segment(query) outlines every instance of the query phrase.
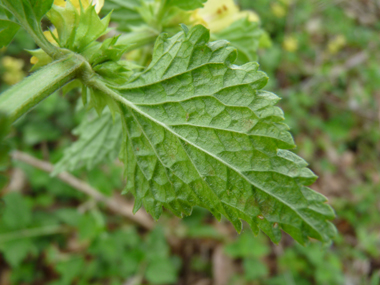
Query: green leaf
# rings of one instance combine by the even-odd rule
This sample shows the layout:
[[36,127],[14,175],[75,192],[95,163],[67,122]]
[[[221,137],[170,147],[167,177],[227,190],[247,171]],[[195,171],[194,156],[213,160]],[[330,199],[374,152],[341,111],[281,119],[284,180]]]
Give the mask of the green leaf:
[[63,260],[56,264],[55,266],[55,270],[59,273],[60,277],[60,280],[50,284],[72,284],[74,279],[82,274],[84,270],[85,266],[85,262],[81,256],[74,256],[76,257],[72,257],[68,260]]
[[176,283],[177,279],[177,274],[176,269],[171,260],[167,258],[162,258],[164,259],[157,259],[149,263],[146,270],[145,276],[149,284],[172,284]]
[[29,23],[30,26],[39,30],[41,18],[50,10],[53,4],[54,0],[42,0],[44,1],[38,0],[1,0],[0,3],[14,15],[18,20],[22,19]]
[[118,156],[122,140],[122,129],[121,122],[119,118],[114,122],[110,111],[107,109],[100,117],[92,111],[73,132],[73,134],[79,136],[78,140],[65,150],[63,158],[55,165],[54,174],[64,171],[73,171],[85,166],[89,170],[101,163],[115,160]]
[[208,0],[191,0],[193,1],[185,0],[168,0],[167,2],[167,6],[176,6],[184,10],[194,10],[198,8],[202,8],[204,3]]
[[246,258],[243,262],[243,265],[245,273],[245,278],[250,281],[256,281],[260,278],[263,278],[267,276],[269,272],[268,268],[265,262],[262,261],[257,259]]
[[257,51],[264,31],[259,28],[259,23],[249,21],[247,17],[234,22],[227,28],[217,33],[212,35],[217,39],[224,39],[230,41],[231,45],[237,48],[238,52],[238,56],[237,63],[244,63],[257,60]]
[[60,47],[66,48],[76,52],[82,52],[87,48],[91,48],[91,44],[107,32],[110,19],[110,13],[104,19],[100,19],[95,10],[94,6],[91,5],[87,8],[79,13],[71,2],[67,2],[65,8],[54,5],[48,14],[49,19],[57,29],[58,35],[58,39]]
[[18,24],[11,21],[7,20],[0,19],[0,48],[2,48],[8,45],[13,39],[20,27]]
[[137,9],[141,4],[139,0],[131,0],[127,1],[121,0],[106,0],[102,11],[106,13],[112,12],[112,21],[119,24],[117,29],[121,31],[130,32],[132,27],[136,27],[141,25],[145,23],[143,19]]
[[3,223],[10,229],[22,229],[26,227],[31,223],[31,219],[32,215],[29,207],[25,199],[20,193],[16,192],[12,192],[8,194],[4,197],[5,208],[3,216],[1,218],[1,223]]
[[293,140],[284,122],[282,110],[274,106],[279,99],[275,94],[261,90],[267,82],[267,76],[258,70],[258,63],[249,63],[239,67],[232,64],[236,58],[236,50],[225,41],[209,42],[209,31],[202,26],[196,26],[186,34],[182,32],[169,39],[164,33],[157,39],[151,64],[145,71],[137,75],[126,85],[111,89],[98,82],[98,88],[120,102],[123,124],[127,134],[124,144],[124,157],[128,179],[127,187],[136,197],[134,212],[142,206],[157,220],[161,214],[163,206],[179,216],[190,215],[193,206],[198,205],[208,209],[220,220],[222,214],[230,220],[239,232],[242,228],[241,218],[249,223],[256,234],[262,229],[275,243],[281,239],[281,228],[301,243],[307,242],[309,237],[328,242],[335,233],[335,227],[327,220],[334,219],[334,212],[326,203],[326,198],[307,187],[315,181],[316,177],[307,167],[306,162],[287,149],[295,148]]
[[25,258],[31,253],[35,253],[37,252],[37,248],[36,247],[30,239],[22,239],[18,240],[10,241],[9,242],[2,244],[0,244],[0,249],[1,251],[4,255],[5,259],[9,264],[11,266],[14,268],[18,267]]
[[146,279],[149,281],[149,284],[174,284],[177,280],[177,272],[179,268],[176,265],[176,260],[170,258],[170,248],[166,241],[163,229],[161,227],[157,227],[152,231],[151,231],[146,241],[146,256],[147,266],[145,274]]
[[234,258],[242,258],[246,257],[259,258],[267,255],[270,253],[270,249],[263,239],[258,238],[263,236],[255,238],[248,232],[244,232],[246,233],[241,234],[235,242],[226,246],[225,251],[228,255]]
[[[33,38],[38,45],[50,54],[54,54],[55,50],[54,46],[49,43],[43,35],[40,23],[42,18],[51,8],[53,4],[54,0],[0,0],[0,4],[12,14],[20,25],[24,27]],[[16,26],[12,26],[10,34],[14,33],[15,27]]]

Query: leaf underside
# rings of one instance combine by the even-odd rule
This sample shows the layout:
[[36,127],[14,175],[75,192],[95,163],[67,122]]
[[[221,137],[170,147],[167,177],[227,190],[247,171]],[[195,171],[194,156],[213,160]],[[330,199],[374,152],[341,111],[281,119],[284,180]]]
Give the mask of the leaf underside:
[[223,214],[240,233],[242,226],[241,219],[248,222],[256,235],[261,228],[276,244],[281,238],[281,228],[303,245],[309,237],[328,242],[335,233],[335,227],[327,220],[334,219],[334,211],[326,203],[326,198],[307,187],[315,181],[316,177],[307,167],[307,162],[288,150],[294,148],[294,142],[285,124],[282,110],[275,106],[279,98],[272,93],[261,90],[267,82],[267,76],[259,70],[257,62],[238,66],[232,64],[236,58],[236,50],[225,41],[208,42],[210,33],[202,26],[196,26],[186,34],[182,32],[171,38],[163,35],[158,38],[150,66],[124,86],[113,89],[123,97],[121,106],[123,123],[127,136],[123,144],[127,179],[127,190],[133,193],[136,199],[134,212],[142,206],[156,219],[160,218],[163,206],[179,216],[190,215],[193,206],[197,205],[208,209],[220,220]]
[[90,112],[87,117],[81,123],[73,132],[73,134],[79,136],[78,140],[65,150],[63,158],[55,165],[53,176],[63,171],[73,171],[83,167],[91,169],[101,163],[115,160],[118,156],[122,140],[122,128],[120,120],[116,120],[114,122],[110,111],[107,108],[100,117],[94,112]]

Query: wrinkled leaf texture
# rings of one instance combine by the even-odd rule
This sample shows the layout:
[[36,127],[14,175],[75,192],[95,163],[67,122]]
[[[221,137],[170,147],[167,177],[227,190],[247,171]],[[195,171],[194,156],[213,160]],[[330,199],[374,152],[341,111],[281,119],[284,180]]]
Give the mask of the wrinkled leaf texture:
[[89,170],[102,163],[112,161],[116,159],[120,150],[122,139],[122,128],[120,118],[113,120],[111,113],[107,107],[100,117],[94,112],[90,112],[86,118],[81,123],[72,133],[80,138],[64,150],[64,155],[60,161],[55,166],[53,176],[63,171],[73,171],[85,167]]
[[123,126],[127,134],[123,146],[124,160],[126,165],[127,189],[136,197],[134,212],[142,206],[157,220],[165,207],[178,216],[190,215],[193,206],[197,205],[208,209],[220,220],[223,214],[240,233],[243,220],[247,221],[256,235],[261,228],[276,244],[281,238],[281,228],[302,244],[306,243],[309,237],[326,242],[335,234],[335,227],[327,220],[334,219],[334,211],[326,203],[326,198],[307,187],[315,181],[316,177],[307,167],[307,163],[289,150],[296,147],[285,123],[282,110],[275,106],[279,99],[275,94],[262,90],[268,80],[266,74],[260,71],[257,63],[248,63],[242,66],[232,65],[237,56],[236,50],[225,41],[209,42],[209,31],[202,26],[196,26],[189,31],[185,30],[170,38],[164,34],[159,37],[155,45],[152,61],[149,67],[122,86],[112,87],[120,96]]

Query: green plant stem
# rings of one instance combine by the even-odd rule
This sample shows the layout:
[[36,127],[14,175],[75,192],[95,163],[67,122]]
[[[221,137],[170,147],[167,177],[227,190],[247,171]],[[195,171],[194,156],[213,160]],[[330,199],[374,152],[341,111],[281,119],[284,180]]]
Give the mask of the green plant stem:
[[23,24],[24,29],[26,30],[29,35],[33,38],[34,42],[52,58],[57,59],[63,56],[60,49],[51,44],[46,38],[43,33],[41,29],[36,33],[35,31],[30,28],[27,24]]
[[167,0],[161,0],[161,2],[158,10],[156,16],[156,24],[160,24],[161,23],[164,16],[166,12],[166,8]]
[[64,56],[64,54],[61,49],[60,49],[49,42],[44,35],[42,29],[40,25],[40,23],[38,23],[38,27],[33,28],[23,16],[12,5],[8,4],[4,6],[15,16],[19,23],[27,32],[33,39],[36,44],[43,50],[52,58],[54,59],[58,59],[63,56]]
[[[60,54],[59,59],[37,71],[19,83],[0,95],[0,112],[6,113],[12,121],[16,120],[48,96],[75,78],[79,78],[85,82],[92,78],[94,73],[91,67],[81,55],[62,49],[57,49],[55,55]],[[146,28],[146,29],[128,34],[119,39],[119,44],[131,44],[127,51],[130,51],[154,42],[159,32],[152,29]],[[61,56],[65,54],[65,58]]]
[[0,235],[0,243],[4,243],[10,241],[12,241],[18,239],[29,238],[41,236],[52,235],[57,234],[64,233],[68,231],[68,228],[65,226],[55,225],[51,225],[53,226],[48,226],[44,227],[27,229],[11,232]]
[[48,96],[75,78],[78,71],[84,63],[82,58],[73,54],[68,54],[67,56],[50,64],[34,73],[2,94],[0,96],[0,112],[3,112],[9,116],[12,121],[14,121],[27,112]]
[[130,33],[121,36],[118,41],[118,44],[125,45],[129,45],[129,46],[126,50],[126,52],[128,52],[142,47],[149,44],[153,44],[155,41],[159,33],[158,31],[149,28],[145,28],[143,29],[134,31]]

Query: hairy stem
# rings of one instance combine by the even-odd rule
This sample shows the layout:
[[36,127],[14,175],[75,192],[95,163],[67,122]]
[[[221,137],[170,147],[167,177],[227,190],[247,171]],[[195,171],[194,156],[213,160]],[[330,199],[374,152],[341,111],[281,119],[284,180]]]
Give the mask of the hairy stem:
[[36,72],[11,88],[9,89],[0,96],[0,112],[3,112],[9,116],[12,121],[14,121],[27,112],[48,96],[75,78],[78,70],[80,69],[84,62],[74,54],[68,54],[67,56],[50,64]]
[[41,29],[37,33],[26,24],[23,25],[24,28],[33,39],[36,44],[49,55],[52,59],[57,59],[63,56],[61,49],[58,48],[51,44],[45,37]]

